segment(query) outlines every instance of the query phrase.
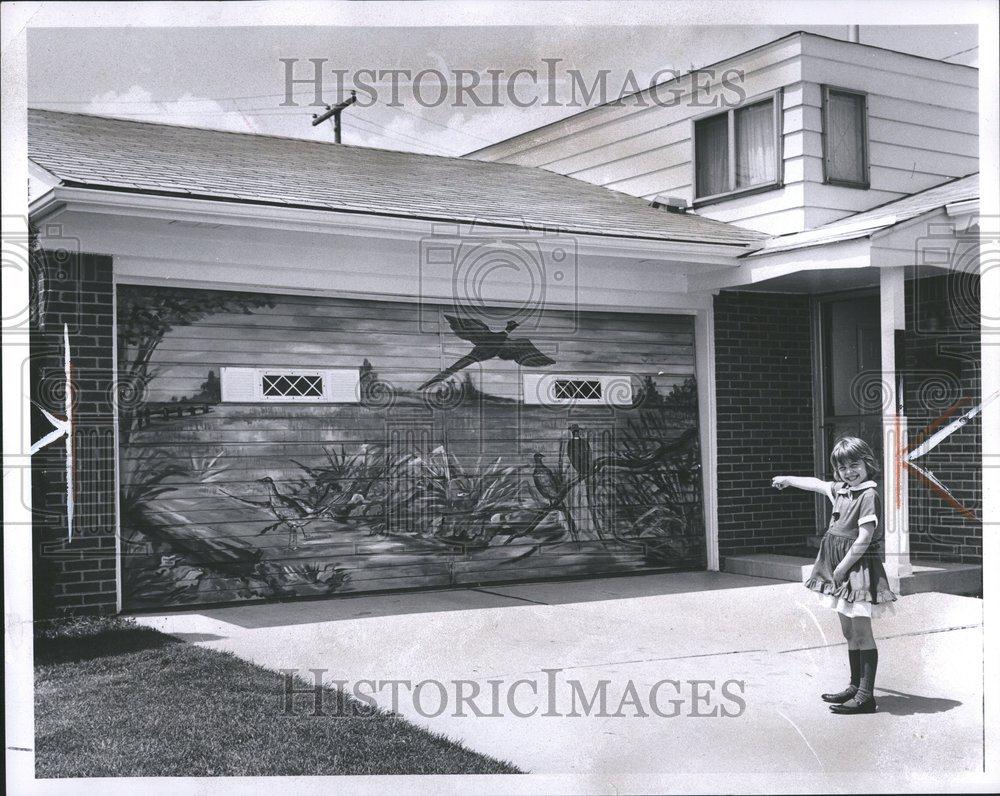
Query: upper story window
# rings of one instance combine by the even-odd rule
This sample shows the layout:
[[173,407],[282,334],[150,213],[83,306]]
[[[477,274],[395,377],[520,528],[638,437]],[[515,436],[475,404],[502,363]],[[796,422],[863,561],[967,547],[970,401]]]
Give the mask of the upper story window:
[[823,147],[825,183],[868,189],[869,185],[869,169],[867,131],[867,97],[863,93],[823,85]]
[[739,194],[778,187],[781,180],[781,93],[776,92],[766,97],[756,99],[739,107],[694,120],[694,144],[695,200],[702,203]]

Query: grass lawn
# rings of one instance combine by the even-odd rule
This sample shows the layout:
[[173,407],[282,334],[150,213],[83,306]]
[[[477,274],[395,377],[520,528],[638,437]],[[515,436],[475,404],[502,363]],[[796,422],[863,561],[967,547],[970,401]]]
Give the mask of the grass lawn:
[[312,717],[312,694],[297,698],[291,716],[283,710],[284,676],[256,666],[227,653],[199,648],[121,618],[63,621],[38,628],[35,642],[36,777],[58,777],[391,774],[521,774],[516,767],[469,750],[443,736],[425,731],[390,713],[374,710],[331,688],[325,695],[325,717]]

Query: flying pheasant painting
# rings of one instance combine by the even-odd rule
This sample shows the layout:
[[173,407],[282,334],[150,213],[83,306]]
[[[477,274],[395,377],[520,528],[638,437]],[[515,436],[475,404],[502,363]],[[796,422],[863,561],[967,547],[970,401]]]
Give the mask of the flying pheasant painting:
[[554,364],[555,360],[540,352],[527,337],[509,337],[519,324],[514,321],[508,321],[503,331],[495,332],[479,320],[444,315],[452,330],[457,336],[472,343],[473,347],[470,352],[420,385],[419,390],[423,390],[441,381],[473,364],[496,358],[529,367],[541,367]]

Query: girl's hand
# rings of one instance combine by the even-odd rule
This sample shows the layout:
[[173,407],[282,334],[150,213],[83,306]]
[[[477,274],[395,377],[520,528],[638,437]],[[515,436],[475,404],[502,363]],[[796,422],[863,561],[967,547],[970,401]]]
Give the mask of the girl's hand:
[[776,476],[772,478],[772,487],[773,487],[779,490],[782,490],[789,486],[790,476]]
[[839,564],[834,570],[833,574],[833,578],[835,585],[839,585],[844,582],[847,578],[847,571]]

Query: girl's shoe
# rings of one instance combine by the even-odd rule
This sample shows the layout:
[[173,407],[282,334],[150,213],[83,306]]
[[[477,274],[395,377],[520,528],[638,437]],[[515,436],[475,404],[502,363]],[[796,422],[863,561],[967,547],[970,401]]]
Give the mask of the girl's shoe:
[[834,704],[830,706],[830,711],[837,714],[844,714],[848,715],[859,714],[868,714],[875,713],[877,709],[877,705],[873,696],[866,700],[859,702],[855,697],[842,704]]
[[841,692],[833,693],[826,693],[821,695],[821,697],[825,702],[837,704],[845,703],[854,697],[857,692],[857,686],[850,685]]

